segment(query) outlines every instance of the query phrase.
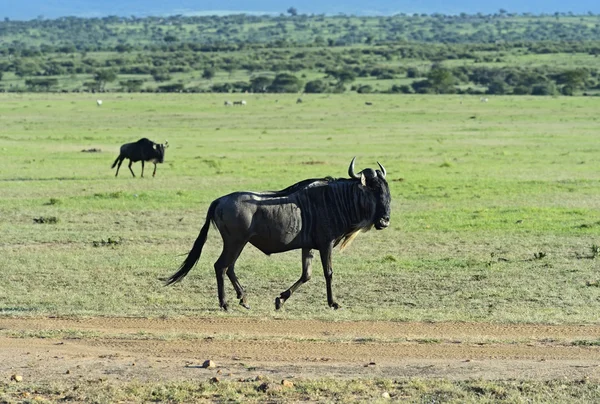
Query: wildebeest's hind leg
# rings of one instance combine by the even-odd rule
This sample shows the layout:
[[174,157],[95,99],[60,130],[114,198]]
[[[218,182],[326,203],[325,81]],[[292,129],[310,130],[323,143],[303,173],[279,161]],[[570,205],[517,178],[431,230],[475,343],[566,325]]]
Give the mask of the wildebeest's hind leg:
[[[219,304],[222,309],[226,311],[228,310],[228,306],[226,300],[224,285],[224,275],[228,269],[232,267],[239,256],[246,242],[230,242],[223,245],[223,250],[220,256],[215,263],[214,266],[217,283]],[[239,298],[240,293],[241,292],[236,289]],[[231,280],[231,275],[229,275],[229,276]],[[236,285],[234,282],[234,288]],[[243,295],[243,290],[241,290],[241,291]],[[235,277],[234,273],[233,277]]]
[[135,176],[135,175],[132,169],[132,165],[133,161],[131,159],[128,166],[128,167],[134,178]]
[[[122,163],[125,157],[119,156],[117,160],[118,160],[118,163],[116,172],[115,177],[119,176],[118,175],[119,170]],[[114,168],[114,163],[113,166]]]
[[331,257],[333,248],[333,244],[328,244],[327,246],[319,250],[325,277],[327,290],[327,299],[329,307],[336,309],[340,306],[335,302],[333,298],[332,287],[332,278],[333,272],[332,265],[332,261]]
[[311,262],[312,264],[313,254],[310,249],[304,248],[302,251],[302,274],[299,280],[294,283],[290,288],[280,294],[280,296],[275,299],[275,306],[276,310],[279,310],[285,302],[294,292],[299,286],[307,282],[311,277],[312,271]]

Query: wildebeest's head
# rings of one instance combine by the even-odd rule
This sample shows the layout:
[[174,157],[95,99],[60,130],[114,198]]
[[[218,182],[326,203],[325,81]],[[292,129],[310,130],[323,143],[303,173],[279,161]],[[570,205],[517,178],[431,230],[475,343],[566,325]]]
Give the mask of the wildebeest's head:
[[164,158],[165,150],[168,146],[168,141],[164,141],[166,142],[163,144],[154,144],[154,146],[153,147],[156,153],[155,155],[155,159],[154,159],[156,163],[162,163],[164,162]]
[[360,179],[361,185],[369,192],[373,195],[375,202],[375,212],[373,224],[378,231],[389,226],[390,221],[391,199],[389,187],[386,178],[386,169],[378,162],[380,170],[374,170],[370,168],[365,169],[356,174],[354,170],[355,156],[351,162],[348,171],[349,177],[356,179]]

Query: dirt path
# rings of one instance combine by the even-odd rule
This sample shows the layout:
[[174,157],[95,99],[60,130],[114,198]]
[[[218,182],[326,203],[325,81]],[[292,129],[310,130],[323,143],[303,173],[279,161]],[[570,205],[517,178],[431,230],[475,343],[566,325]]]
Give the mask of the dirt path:
[[[216,375],[235,380],[263,375],[275,378],[360,377],[442,377],[452,379],[484,378],[501,379],[600,378],[600,326],[555,326],[446,323],[334,322],[246,319],[242,318],[190,319],[147,319],[113,318],[65,319],[44,318],[24,319],[1,318],[0,323],[0,379],[7,380],[14,374],[21,374],[25,380],[50,381],[78,379],[91,380],[155,381],[208,379]],[[203,369],[201,365],[208,358],[217,364],[216,369]]]

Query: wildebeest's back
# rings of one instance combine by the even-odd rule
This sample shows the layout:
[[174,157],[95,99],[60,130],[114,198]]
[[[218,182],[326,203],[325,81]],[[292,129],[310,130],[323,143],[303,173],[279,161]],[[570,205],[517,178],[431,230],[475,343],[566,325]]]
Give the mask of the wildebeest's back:
[[233,238],[248,241],[266,254],[281,252],[303,247],[306,242],[303,232],[303,221],[302,212],[293,197],[274,197],[267,194],[248,192],[237,192],[218,198],[218,204],[215,210],[215,224],[224,237],[228,239]]
[[143,138],[135,142],[125,144],[121,146],[120,153],[123,155],[127,155],[132,162],[136,162],[141,160],[145,161],[149,161],[152,156],[151,155],[152,149],[153,151],[154,142],[146,138]]

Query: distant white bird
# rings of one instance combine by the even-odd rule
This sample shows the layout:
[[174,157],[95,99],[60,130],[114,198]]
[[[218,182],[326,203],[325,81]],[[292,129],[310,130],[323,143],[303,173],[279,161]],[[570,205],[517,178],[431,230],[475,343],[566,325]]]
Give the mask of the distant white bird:
[[97,102],[97,106],[101,106],[102,104],[102,100],[98,99]]

